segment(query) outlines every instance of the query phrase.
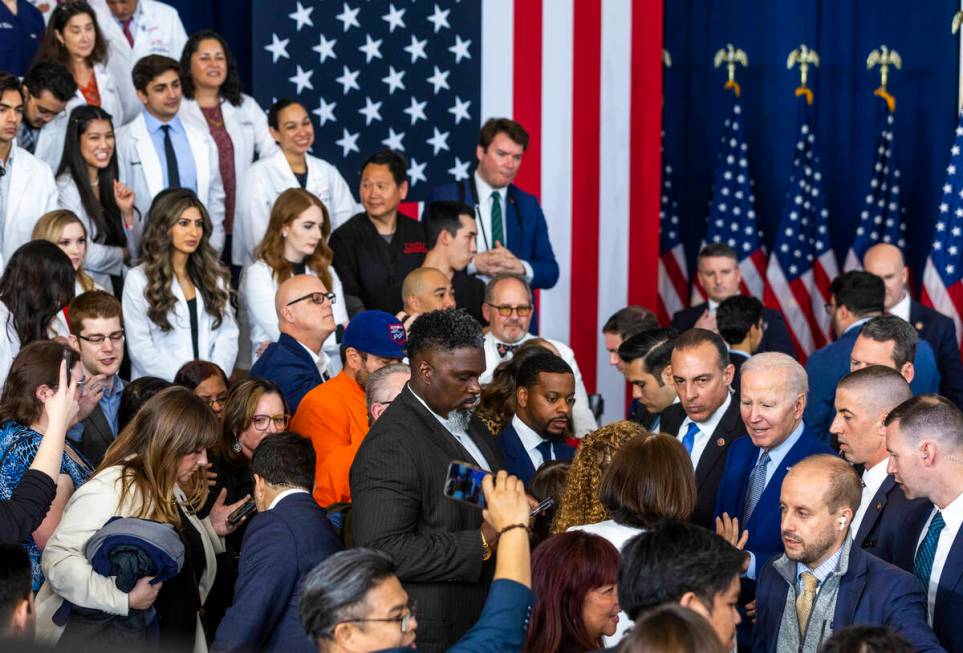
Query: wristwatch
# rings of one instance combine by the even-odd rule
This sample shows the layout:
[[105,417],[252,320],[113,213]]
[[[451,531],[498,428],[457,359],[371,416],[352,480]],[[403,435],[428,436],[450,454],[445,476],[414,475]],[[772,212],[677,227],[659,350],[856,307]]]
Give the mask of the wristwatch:
[[487,541],[483,532],[480,532],[481,536],[483,556],[481,560],[486,561],[491,558],[493,552],[491,547]]

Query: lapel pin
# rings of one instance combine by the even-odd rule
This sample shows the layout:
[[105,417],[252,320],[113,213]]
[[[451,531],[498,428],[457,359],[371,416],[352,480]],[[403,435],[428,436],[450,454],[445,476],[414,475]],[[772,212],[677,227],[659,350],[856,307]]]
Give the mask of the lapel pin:
[[721,447],[725,446],[725,439],[721,437],[719,438],[718,438],[716,442],[717,446]]
[[915,328],[918,330],[922,330],[924,327],[923,323],[920,321],[919,321],[915,323]]
[[882,509],[882,502],[880,501],[879,500],[876,504],[876,510],[878,511]]

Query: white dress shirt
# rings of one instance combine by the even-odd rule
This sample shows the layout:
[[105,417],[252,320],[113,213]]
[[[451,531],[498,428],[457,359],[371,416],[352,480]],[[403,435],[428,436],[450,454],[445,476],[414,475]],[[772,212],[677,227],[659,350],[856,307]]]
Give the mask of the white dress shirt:
[[[934,609],[938,591],[940,578],[951,549],[963,522],[963,494],[960,494],[940,512],[946,524],[940,534],[931,571],[927,592],[928,622],[932,627]],[[938,508],[934,508],[923,528],[917,543],[917,550],[925,538],[930,524]]]
[[301,488],[291,488],[281,492],[276,496],[268,507],[268,511],[272,509],[282,500],[289,495],[301,493],[309,494],[308,490]]
[[890,314],[899,317],[908,323],[910,319],[911,299],[909,293],[904,290],[904,295],[902,299],[889,310]]
[[514,415],[511,423],[517,434],[522,445],[525,449],[532,463],[534,469],[538,470],[545,461],[544,457],[537,447],[546,440],[538,434],[525,423],[516,415]]
[[297,341],[310,356],[322,377],[327,381],[330,377],[327,370],[330,363],[328,355],[323,350],[319,353],[316,353],[308,347],[299,341]]
[[[478,203],[476,207],[476,218],[478,222],[478,234],[476,245],[477,253],[485,252],[495,247],[492,229],[492,208],[495,200],[492,196],[493,191],[497,193],[501,210],[503,237],[501,244],[507,248],[508,224],[507,187],[496,189],[492,188],[476,171],[474,175],[475,185],[478,192]],[[530,283],[534,275],[533,268],[529,262],[522,260],[525,277]],[[473,261],[469,266],[468,271],[471,275],[476,273]]]
[[[732,399],[732,395],[728,393],[726,398],[722,405],[706,420],[702,422],[695,422],[699,426],[699,430],[696,433],[690,457],[693,465],[693,469],[697,468],[700,459],[712,435],[716,429],[723,416],[730,406]],[[687,416],[676,435],[678,439],[681,443],[690,425],[693,421]]]
[[889,458],[888,457],[871,468],[864,470],[862,475],[863,487],[861,499],[859,507],[853,518],[851,525],[851,532],[853,536],[858,532],[862,521],[874,497],[880,488],[887,476],[887,467]]
[[487,471],[491,472],[491,466],[477,445],[468,434],[466,429],[460,428],[451,420],[442,417],[433,411],[421,397],[411,389],[408,384],[407,389],[438,421],[447,432],[466,449],[476,464]]

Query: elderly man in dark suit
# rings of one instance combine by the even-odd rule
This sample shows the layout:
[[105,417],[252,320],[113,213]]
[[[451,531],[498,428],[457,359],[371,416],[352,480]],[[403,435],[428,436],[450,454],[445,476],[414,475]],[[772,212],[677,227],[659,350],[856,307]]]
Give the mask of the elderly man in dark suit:
[[498,445],[471,411],[480,393],[479,376],[486,370],[481,328],[468,314],[455,310],[426,312],[413,323],[407,341],[412,376],[407,386],[371,428],[351,466],[350,481],[353,503],[353,544],[385,551],[398,565],[397,574],[410,598],[418,601],[418,637],[420,650],[439,653],[450,647],[475,623],[481,612],[494,569],[491,557],[497,535],[476,507],[448,499],[443,494],[449,462],[463,461],[496,473],[503,465]]

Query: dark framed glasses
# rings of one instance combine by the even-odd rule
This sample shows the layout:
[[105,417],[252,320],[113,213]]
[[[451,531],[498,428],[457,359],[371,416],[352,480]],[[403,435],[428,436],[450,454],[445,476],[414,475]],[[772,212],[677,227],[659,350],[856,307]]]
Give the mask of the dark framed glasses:
[[286,306],[290,306],[297,303],[305,300],[309,300],[313,303],[319,305],[323,304],[326,300],[333,304],[336,303],[336,295],[332,292],[314,292],[295,299],[287,303]]

